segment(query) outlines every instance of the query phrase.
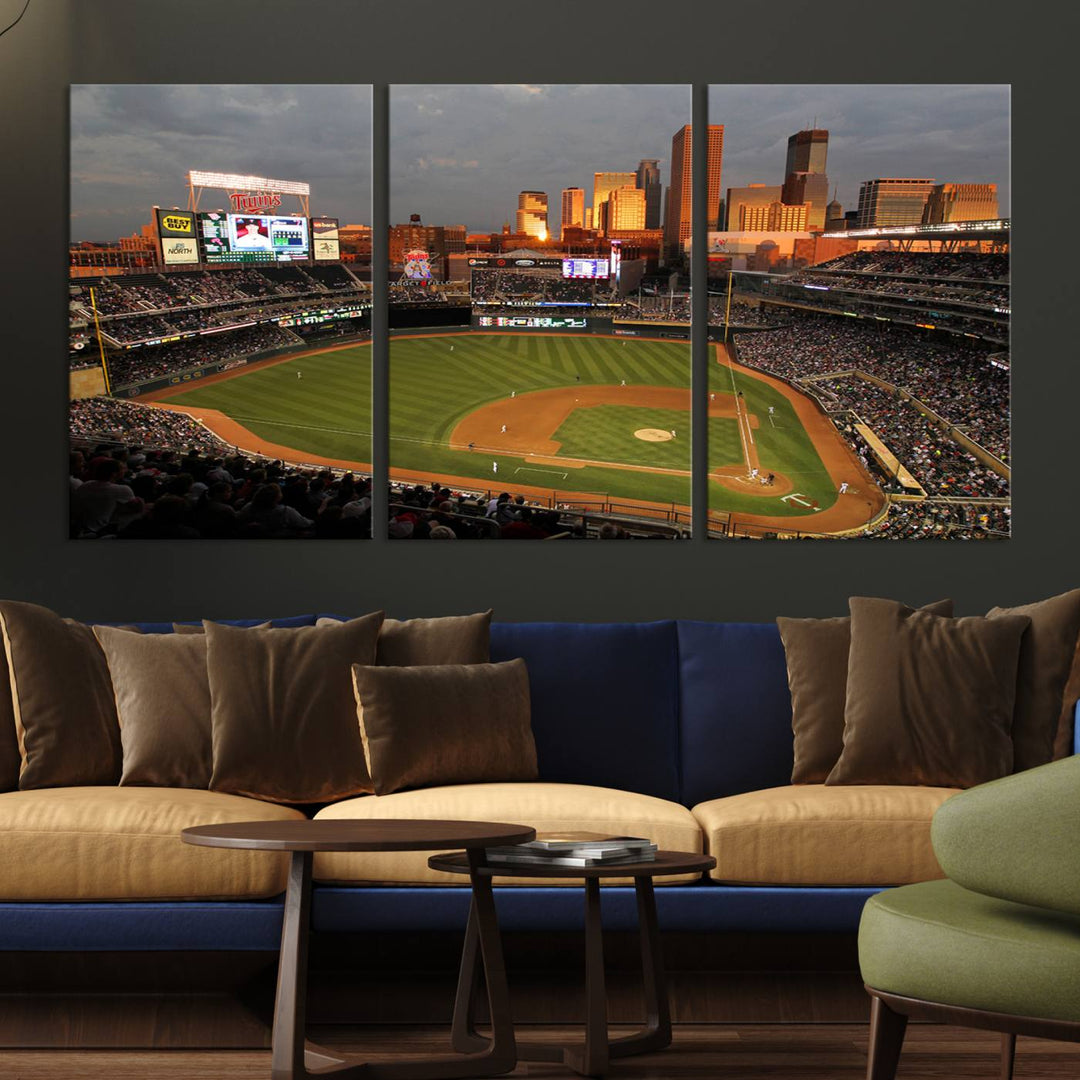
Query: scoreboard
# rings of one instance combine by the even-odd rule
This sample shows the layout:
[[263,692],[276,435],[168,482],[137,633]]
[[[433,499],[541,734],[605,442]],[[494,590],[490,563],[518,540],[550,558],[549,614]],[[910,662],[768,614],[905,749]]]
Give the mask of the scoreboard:
[[562,274],[563,278],[580,279],[609,278],[609,259],[591,259],[569,258],[562,260]]
[[225,214],[215,213],[198,213],[198,231],[204,254],[204,261],[208,263],[264,263],[302,261],[310,258],[308,219],[300,217]]
[[586,318],[570,317],[526,316],[478,316],[477,325],[484,327],[517,328],[583,329],[587,327],[587,322]]

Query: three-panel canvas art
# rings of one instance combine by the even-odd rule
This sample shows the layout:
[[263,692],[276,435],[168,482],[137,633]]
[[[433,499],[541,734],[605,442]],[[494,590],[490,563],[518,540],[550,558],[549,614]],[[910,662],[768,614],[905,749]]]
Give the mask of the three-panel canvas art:
[[[389,87],[389,161],[372,161],[371,86],[81,85],[72,87],[69,324],[70,536],[79,539],[687,540],[692,535],[694,479],[707,475],[706,537],[713,539],[1005,539],[1011,533],[1009,87],[995,85],[713,85],[705,137],[695,139],[688,85],[403,85]],[[374,174],[389,178],[389,229],[372,232],[372,191]],[[388,395],[373,397],[373,366],[388,358]],[[389,466],[375,470],[374,430],[385,434]],[[704,183],[695,191],[694,147],[706,147]]]

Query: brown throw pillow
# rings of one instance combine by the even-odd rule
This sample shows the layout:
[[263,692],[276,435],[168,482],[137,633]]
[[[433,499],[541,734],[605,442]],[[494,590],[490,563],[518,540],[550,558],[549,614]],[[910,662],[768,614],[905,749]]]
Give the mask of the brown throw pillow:
[[327,802],[371,791],[356,714],[351,671],[353,664],[373,664],[382,611],[330,627],[247,629],[205,623],[212,724],[213,768],[210,789],[285,803]]
[[[490,627],[493,611],[469,615],[405,620],[386,619],[381,629],[377,649],[376,664],[382,666],[421,666],[488,663],[490,656]],[[339,621],[328,616],[317,619],[317,626],[333,625]]]
[[916,785],[966,788],[1008,774],[1012,767],[1011,729],[1016,692],[1016,676],[1022,637],[1031,620],[1025,616],[944,618],[888,600],[852,597],[849,607],[852,615],[843,754],[827,779],[828,784]]
[[20,756],[19,789],[67,786],[117,784],[121,770],[121,744],[110,676],[105,656],[90,628],[37,605],[0,600],[0,623],[3,633]]
[[0,648],[0,792],[7,792],[17,790],[21,763],[12,696],[6,658],[4,650]]
[[[842,753],[849,649],[851,640],[851,618],[845,616],[819,619],[779,617],[777,621],[785,651],[793,713],[794,763],[791,780],[792,784],[823,784]],[[946,618],[953,615],[953,600],[941,600],[920,609]]]
[[[182,635],[203,635],[205,631],[203,623],[196,624],[182,623],[172,623],[173,634]],[[251,629],[266,629],[272,626],[272,622],[268,621],[251,626]],[[247,627],[239,627],[242,629],[247,629]]]
[[534,780],[537,776],[537,756],[531,726],[529,683],[525,660],[517,659],[503,663],[414,667],[375,667],[356,665],[352,670],[358,716],[365,757],[376,796],[406,788],[497,781]]
[[1077,703],[1080,699],[1080,641],[1078,643],[1071,670],[1065,690],[1063,704],[1058,724],[1054,748],[1054,759],[1058,760],[1074,754],[1075,726],[1075,711]]
[[1014,749],[1014,771],[1019,772],[1048,763],[1054,759],[1055,740],[1061,716],[1064,695],[1080,633],[1080,590],[1074,590],[1050,599],[1012,608],[995,607],[987,614],[990,619],[1015,615],[1029,616],[1031,623],[1021,643],[1016,700],[1012,734]]
[[120,629],[98,626],[93,630],[106,656],[113,683],[123,754],[123,770],[119,784],[206,789],[211,777],[211,703],[206,661],[207,649],[205,636],[180,634],[139,634]]

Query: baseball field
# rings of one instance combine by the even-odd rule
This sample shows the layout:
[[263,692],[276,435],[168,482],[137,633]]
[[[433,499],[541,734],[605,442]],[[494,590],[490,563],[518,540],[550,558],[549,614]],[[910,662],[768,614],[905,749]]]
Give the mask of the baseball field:
[[[390,361],[390,457],[392,477],[418,481],[444,477],[451,486],[565,498],[602,496],[652,507],[689,507],[691,488],[690,349],[686,343],[619,337],[492,333],[455,333],[393,338]],[[709,508],[738,515],[741,520],[827,533],[865,523],[882,498],[830,424],[810,400],[781,381],[738,366],[723,347],[716,346],[709,387]],[[186,388],[159,390],[141,399],[192,414],[239,447],[296,462],[368,468],[371,457],[370,345],[353,345],[293,355],[209,377]]]

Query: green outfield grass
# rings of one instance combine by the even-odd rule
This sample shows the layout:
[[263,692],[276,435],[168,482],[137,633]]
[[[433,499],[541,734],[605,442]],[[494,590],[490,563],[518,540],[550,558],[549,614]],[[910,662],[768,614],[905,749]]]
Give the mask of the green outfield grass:
[[[449,449],[449,435],[460,420],[483,404],[530,391],[586,384],[690,386],[690,352],[687,343],[580,336],[492,334],[399,337],[390,342],[390,459],[396,475],[425,472],[472,478],[482,487],[513,488],[514,483],[687,505],[690,500],[690,477],[623,469],[617,464],[576,468],[531,462],[521,456]],[[168,402],[221,410],[260,437],[304,452],[363,463],[371,461],[371,347],[348,346],[331,351],[295,358],[171,395]],[[679,470],[690,469],[690,415],[683,411],[611,405],[574,410],[555,434],[564,457]],[[762,467],[789,475],[798,489],[825,508],[835,500],[835,491],[813,446],[785,397],[758,379],[737,376],[747,408],[760,419],[755,434]],[[710,507],[738,512],[796,515],[805,510],[773,497],[745,496],[710,481]],[[709,421],[710,468],[743,460],[736,422],[717,418]],[[719,395],[733,393],[728,368],[710,364],[710,388]],[[676,440],[649,444],[632,434],[644,426],[678,431]],[[768,405],[775,408],[773,423],[768,420]]]
[[166,398],[170,403],[216,409],[225,413],[262,438],[311,453],[363,463],[371,461],[371,346],[349,346],[336,350],[296,358],[236,375],[229,379],[181,392]]

